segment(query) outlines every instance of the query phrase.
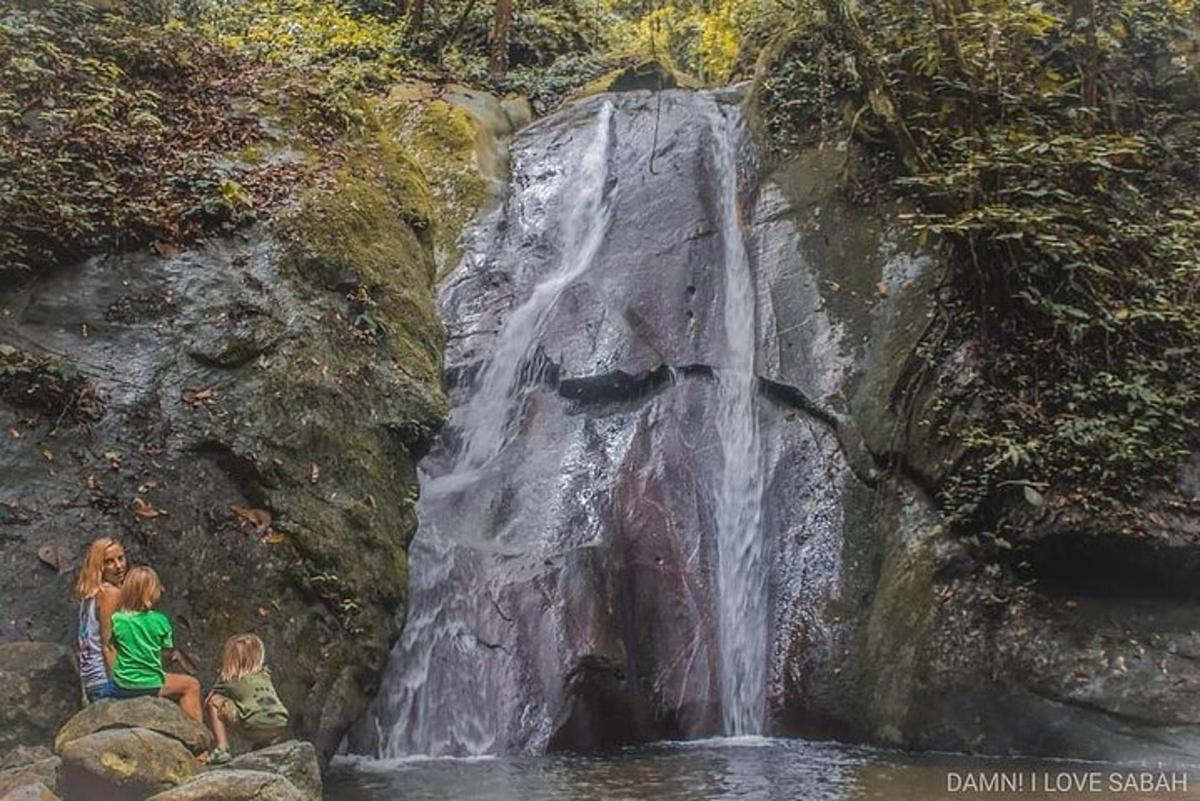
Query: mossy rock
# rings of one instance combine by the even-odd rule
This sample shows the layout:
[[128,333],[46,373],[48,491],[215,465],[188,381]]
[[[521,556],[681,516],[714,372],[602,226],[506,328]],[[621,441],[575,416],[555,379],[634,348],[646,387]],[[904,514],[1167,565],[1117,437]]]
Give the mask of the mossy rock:
[[180,786],[152,796],[148,801],[310,801],[309,797],[280,775],[260,771],[223,769],[206,773]]
[[681,88],[694,89],[701,87],[699,82],[667,64],[659,59],[649,58],[630,63],[610,71],[579,89],[572,96],[572,100],[609,92],[656,91]]
[[70,743],[100,731],[137,728],[149,730],[178,742],[195,755],[211,748],[211,737],[207,728],[183,713],[177,704],[161,698],[143,697],[126,700],[106,700],[92,703],[69,720],[55,738],[54,750],[61,755]]
[[80,698],[78,676],[71,650],[61,645],[41,642],[0,643],[0,753],[24,745],[41,745],[49,743],[58,729],[79,708]]
[[97,797],[119,801],[137,801],[187,782],[199,770],[199,764],[190,752],[178,741],[143,728],[101,731],[69,742],[62,748],[64,793],[68,801],[89,801]]

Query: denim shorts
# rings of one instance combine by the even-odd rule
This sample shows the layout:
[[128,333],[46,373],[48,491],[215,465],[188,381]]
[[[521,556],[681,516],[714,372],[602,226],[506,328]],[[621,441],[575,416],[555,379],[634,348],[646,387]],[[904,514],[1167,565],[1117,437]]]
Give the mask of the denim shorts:
[[115,685],[110,681],[102,684],[93,685],[84,688],[85,694],[89,702],[94,702],[112,697],[111,692]]
[[105,698],[116,699],[128,699],[149,696],[157,697],[160,693],[161,687],[131,689],[122,687],[111,681],[108,685],[109,691]]

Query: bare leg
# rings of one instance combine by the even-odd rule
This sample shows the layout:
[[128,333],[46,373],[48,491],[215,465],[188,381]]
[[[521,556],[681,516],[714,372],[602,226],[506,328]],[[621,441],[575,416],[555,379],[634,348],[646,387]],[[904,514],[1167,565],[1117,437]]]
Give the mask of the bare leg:
[[213,733],[216,747],[228,749],[229,745],[225,723],[221,716],[222,706],[226,700],[221,696],[213,693],[208,696],[206,704],[209,720],[209,725]]
[[165,673],[165,682],[160,691],[160,697],[176,701],[184,713],[191,717],[198,722],[203,723],[203,718],[200,699],[200,683],[196,678],[182,674]]

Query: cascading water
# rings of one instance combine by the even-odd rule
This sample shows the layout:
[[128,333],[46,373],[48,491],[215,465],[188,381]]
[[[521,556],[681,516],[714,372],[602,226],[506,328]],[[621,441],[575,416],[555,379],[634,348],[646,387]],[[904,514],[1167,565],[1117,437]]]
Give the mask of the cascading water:
[[605,104],[597,117],[595,137],[581,157],[576,170],[564,184],[561,256],[559,267],[535,286],[529,298],[511,314],[499,335],[497,344],[474,394],[451,423],[461,435],[461,453],[450,473],[423,488],[424,492],[436,493],[461,487],[473,480],[479,470],[503,448],[521,411],[521,378],[542,339],[549,314],[565,289],[591,266],[607,231],[615,188],[608,183],[608,162],[611,134],[612,105]]
[[738,151],[744,140],[737,93],[623,93],[584,101],[525,131],[513,145],[512,177],[503,204],[468,231],[464,260],[439,291],[449,335],[446,359],[452,420],[423,464],[419,530],[411,546],[408,620],[389,661],[380,692],[347,740],[348,751],[379,756],[478,754],[619,743],[631,738],[759,734],[766,716],[768,606],[762,507],[764,459],[757,396],[755,287],[739,208]]
[[725,286],[723,316],[726,354],[724,363],[715,371],[718,387],[716,426],[724,460],[716,494],[717,593],[723,733],[736,736],[762,734],[765,711],[765,684],[767,672],[767,583],[763,557],[764,546],[762,524],[763,464],[755,401],[757,394],[755,292],[738,207],[737,145],[740,134],[737,115],[728,118],[715,102],[708,114],[713,133],[714,167],[719,193],[719,220],[723,245]]
[[[450,467],[435,479],[422,475],[422,498],[417,510],[422,524],[410,549],[411,607],[401,639],[392,658],[401,671],[381,700],[388,711],[375,717],[375,748],[380,756],[390,757],[411,754],[477,755],[503,747],[507,716],[521,713],[514,706],[511,656],[488,641],[480,591],[486,595],[490,561],[513,555],[501,542],[487,541],[469,523],[461,504],[472,502],[472,486],[509,441],[513,427],[519,420],[530,378],[528,370],[542,339],[547,319],[565,289],[590,267],[607,228],[616,191],[608,176],[612,107],[606,103],[596,117],[592,139],[571,172],[559,183],[561,218],[556,222],[561,235],[559,264],[534,286],[528,298],[510,314],[496,338],[496,345],[468,401],[455,409],[449,425],[460,439]],[[441,707],[449,697],[462,705],[448,715]],[[483,651],[491,661],[478,665],[478,651]],[[438,663],[452,663],[448,673]]]

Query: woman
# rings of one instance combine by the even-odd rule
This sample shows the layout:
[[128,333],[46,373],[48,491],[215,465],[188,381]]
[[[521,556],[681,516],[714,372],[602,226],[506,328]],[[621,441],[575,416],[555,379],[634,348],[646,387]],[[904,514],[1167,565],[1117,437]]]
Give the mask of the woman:
[[113,538],[103,537],[96,540],[89,546],[82,566],[78,572],[75,591],[79,601],[78,662],[85,693],[89,702],[111,697],[112,686],[109,677],[109,666],[115,656],[110,644],[112,627],[112,615],[118,606],[120,591],[127,569],[127,558],[122,544]]

